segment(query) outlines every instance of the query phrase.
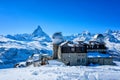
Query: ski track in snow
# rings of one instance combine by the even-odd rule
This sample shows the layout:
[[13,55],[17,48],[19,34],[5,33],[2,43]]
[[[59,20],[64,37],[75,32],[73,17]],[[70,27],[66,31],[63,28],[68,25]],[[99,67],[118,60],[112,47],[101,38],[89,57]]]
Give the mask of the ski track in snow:
[[[56,61],[51,61],[49,65],[42,66],[40,67],[36,67],[30,66],[26,68],[17,68],[5,69],[1,69],[0,72],[0,80],[120,80],[120,66],[106,66],[108,65],[100,66],[66,66],[61,63],[60,63]],[[117,62],[117,64],[120,64],[120,62]]]

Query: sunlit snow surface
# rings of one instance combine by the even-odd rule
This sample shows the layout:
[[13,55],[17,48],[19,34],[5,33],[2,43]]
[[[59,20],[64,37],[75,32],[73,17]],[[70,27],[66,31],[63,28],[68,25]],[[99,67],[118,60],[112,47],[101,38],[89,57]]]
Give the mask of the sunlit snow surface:
[[4,69],[0,69],[0,80],[120,80],[120,62],[116,62],[118,66],[106,66],[108,65],[100,66],[86,66],[88,67],[84,66],[66,66],[62,63],[57,61],[52,60],[48,62],[51,64],[39,67],[36,67],[30,66],[26,68],[18,68]]

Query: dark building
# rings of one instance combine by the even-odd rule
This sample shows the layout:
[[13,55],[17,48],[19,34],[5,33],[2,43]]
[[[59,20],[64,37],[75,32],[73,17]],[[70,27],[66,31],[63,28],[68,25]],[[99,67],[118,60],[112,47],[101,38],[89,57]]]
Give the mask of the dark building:
[[56,45],[57,44],[53,44],[53,53],[54,51],[53,58],[55,59],[59,59],[67,65],[75,66],[76,65],[84,65],[84,66],[88,65],[92,63],[93,64],[107,65],[111,65],[113,64],[112,60],[113,61],[112,55],[111,57],[108,53],[107,55],[107,48],[101,38],[103,38],[103,36],[102,35],[98,35],[100,36],[96,38],[100,38],[100,40],[97,39],[96,41],[89,41],[89,43],[84,43],[84,41],[79,41],[75,43],[70,41],[65,41],[60,43]]

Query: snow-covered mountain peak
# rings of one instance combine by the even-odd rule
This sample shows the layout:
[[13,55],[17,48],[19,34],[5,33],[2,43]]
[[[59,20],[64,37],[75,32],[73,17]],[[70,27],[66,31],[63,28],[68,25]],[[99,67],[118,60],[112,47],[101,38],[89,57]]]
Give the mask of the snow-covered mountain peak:
[[88,31],[83,31],[82,33],[83,37],[85,35],[90,35],[90,32]]
[[[48,34],[45,33],[39,25],[38,24],[37,30],[36,28],[32,34],[33,38],[33,40],[39,40],[38,38],[42,39],[42,41],[49,41],[47,42],[51,41],[51,39]],[[36,38],[37,38],[38,39],[36,39]]]
[[45,33],[39,25],[33,32],[34,33],[28,34],[26,33],[22,34],[8,35],[4,36],[7,38],[20,41],[35,41],[33,40],[37,41],[35,40],[40,41],[51,41],[51,39],[48,34]]
[[38,37],[46,35],[43,31],[41,27],[38,25],[37,30],[36,28],[32,34],[34,37]]
[[114,32],[110,29],[109,29],[104,33],[109,34],[113,33]]

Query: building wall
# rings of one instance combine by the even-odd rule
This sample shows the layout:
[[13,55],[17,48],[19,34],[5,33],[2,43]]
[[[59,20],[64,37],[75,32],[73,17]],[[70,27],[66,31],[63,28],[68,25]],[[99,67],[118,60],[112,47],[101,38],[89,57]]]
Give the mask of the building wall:
[[58,59],[58,46],[60,45],[54,44],[53,45],[53,59]]
[[114,60],[110,57],[106,58],[100,57],[95,57],[93,58],[88,58],[88,64],[93,63],[94,64],[107,65],[112,65],[114,63],[112,61]]
[[104,64],[107,65],[113,65],[113,58],[105,58],[104,60]]
[[58,59],[62,59],[61,56],[61,47],[59,45],[58,50]]
[[87,57],[86,53],[62,53],[61,55],[61,59],[63,62],[72,66],[73,65],[87,65],[87,59],[86,55]]
[[87,49],[87,52],[106,52],[108,50],[104,49]]
[[59,46],[58,51],[58,59],[62,60],[65,64],[73,66],[78,65],[87,65],[87,53],[62,53],[61,50],[61,46]]
[[[76,52],[68,51],[66,52],[68,53],[64,53],[67,51],[63,51],[62,50],[61,46],[58,47],[57,45],[53,45],[55,50],[53,51],[55,52],[54,57],[59,59],[63,61],[62,62],[66,63],[65,64],[73,66],[78,65],[85,65],[83,66],[90,64],[90,63],[104,65],[112,65],[113,64],[112,60],[113,62],[113,58],[111,57],[106,58],[102,57],[98,57],[90,58],[87,57],[87,52],[82,53],[84,52],[79,52],[79,54],[76,50]],[[95,52],[96,51],[100,52],[99,51],[103,52],[107,50],[105,49],[100,49],[96,50],[95,48]]]

